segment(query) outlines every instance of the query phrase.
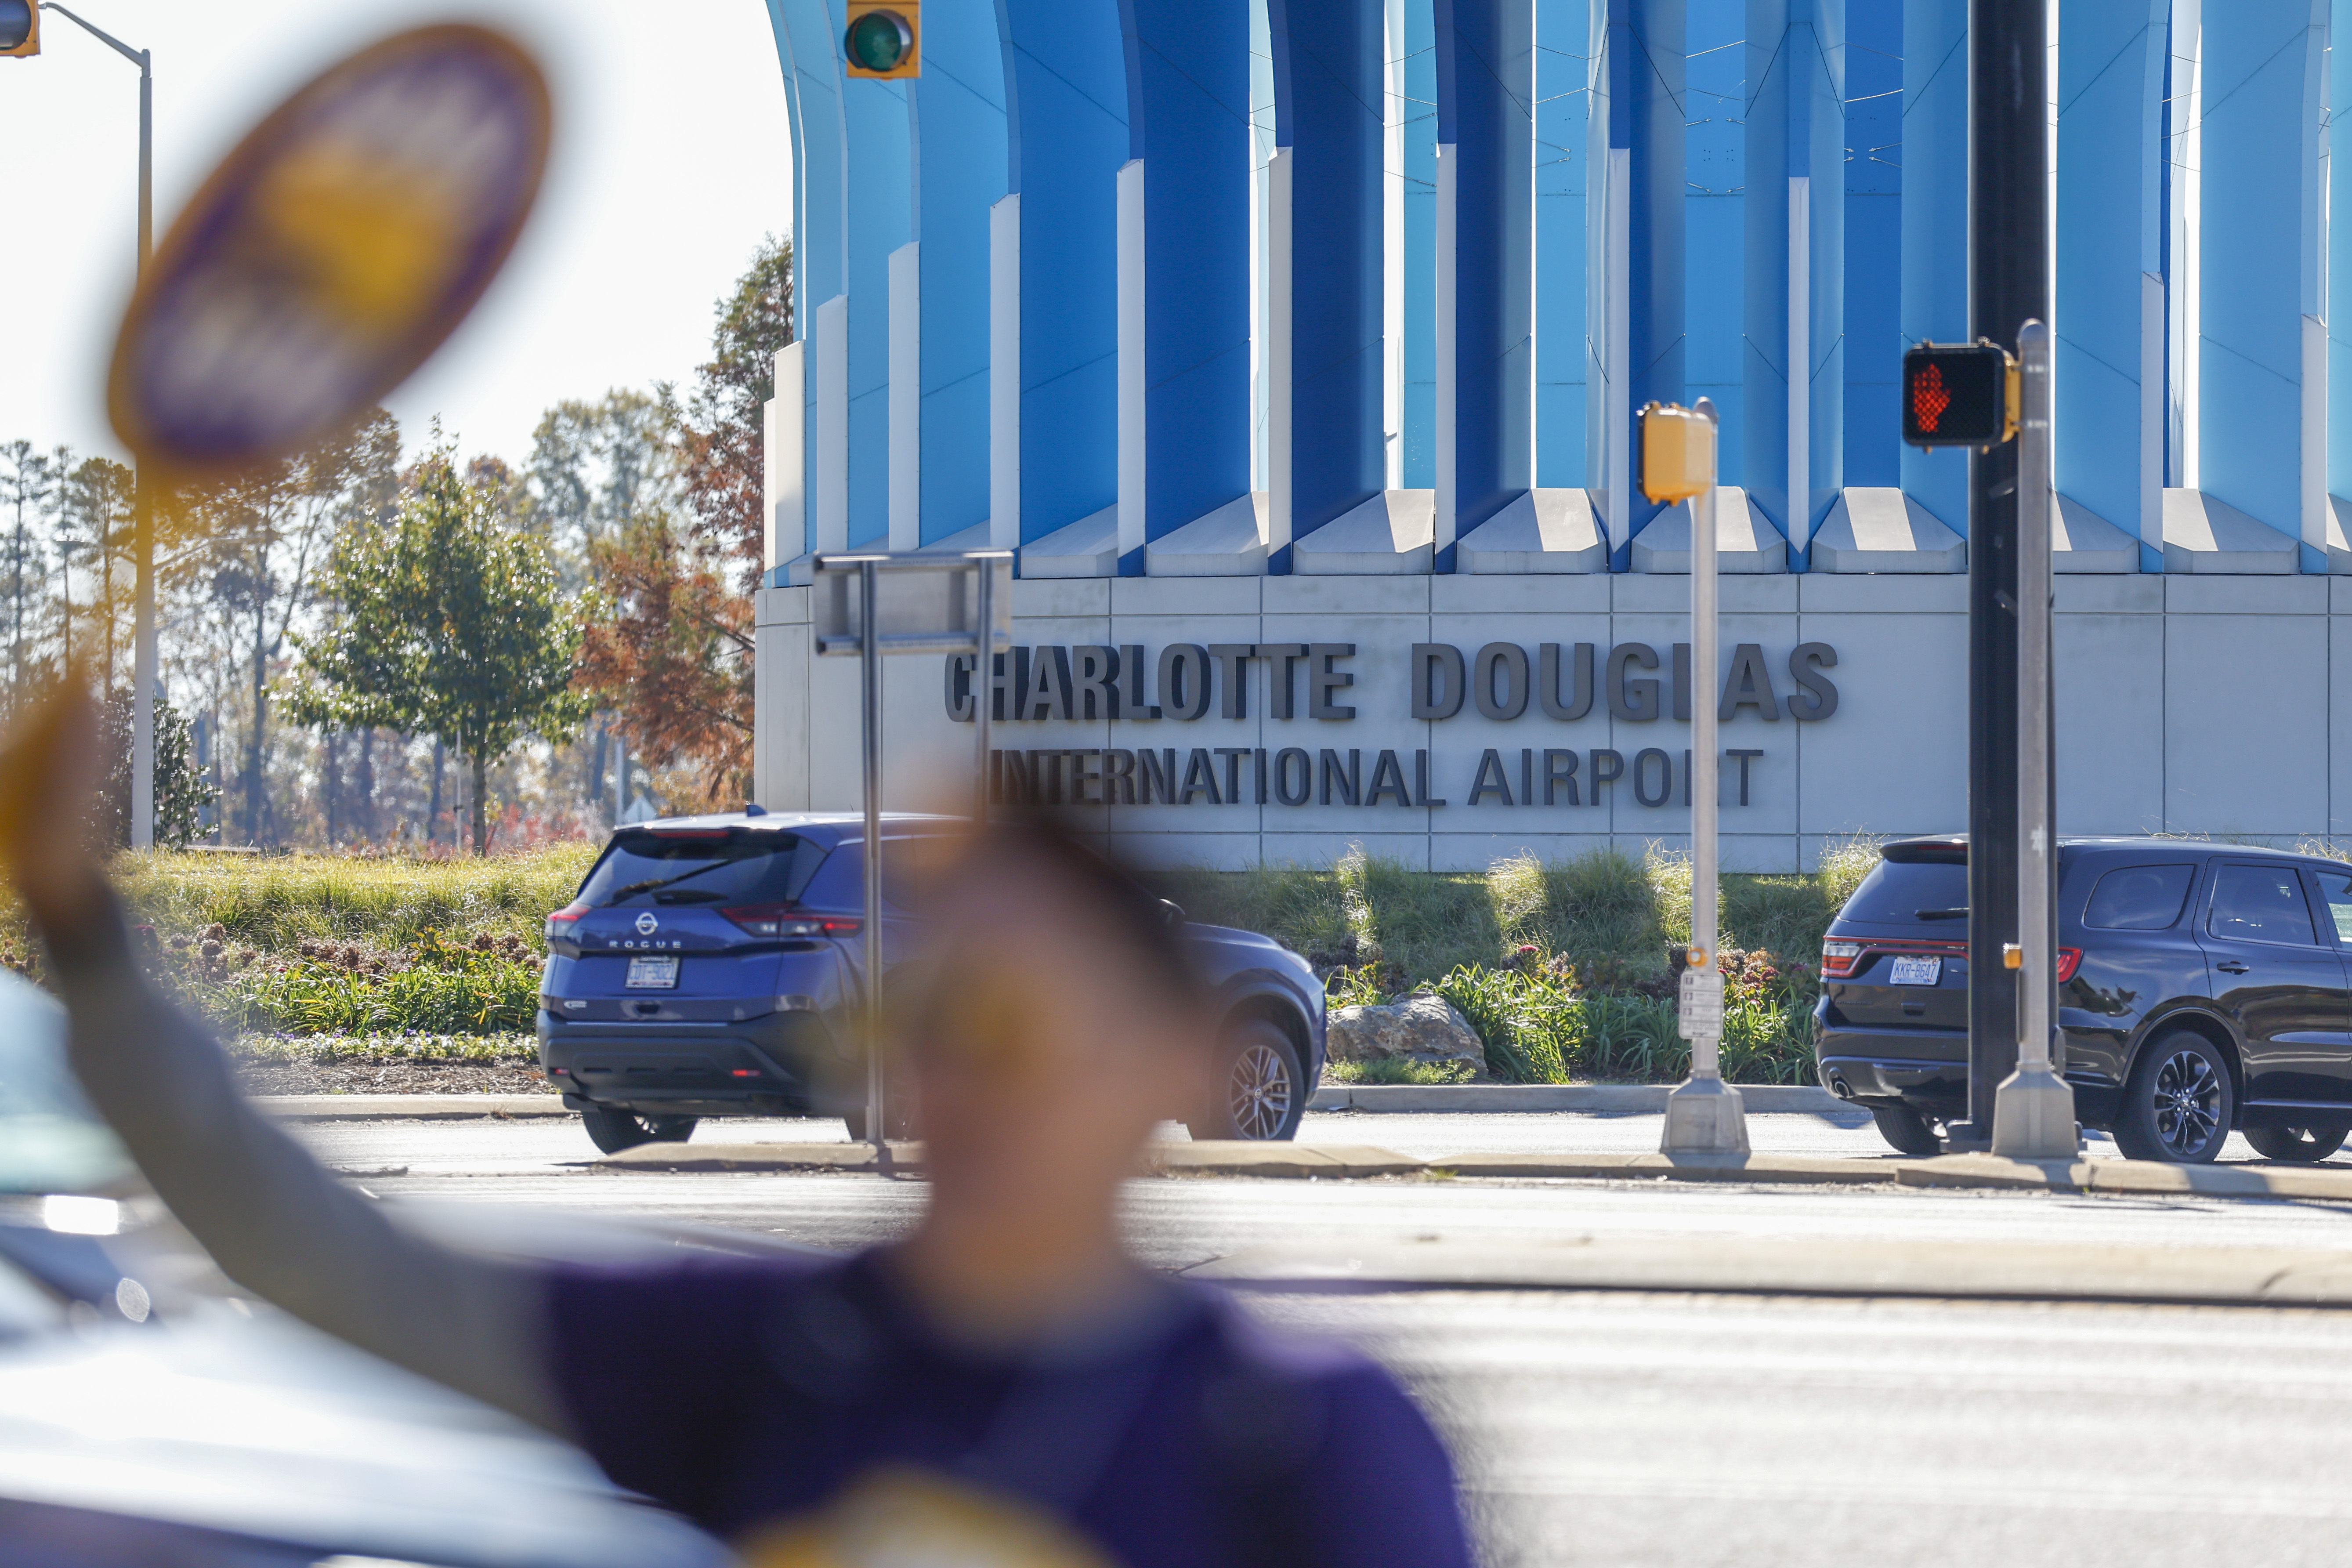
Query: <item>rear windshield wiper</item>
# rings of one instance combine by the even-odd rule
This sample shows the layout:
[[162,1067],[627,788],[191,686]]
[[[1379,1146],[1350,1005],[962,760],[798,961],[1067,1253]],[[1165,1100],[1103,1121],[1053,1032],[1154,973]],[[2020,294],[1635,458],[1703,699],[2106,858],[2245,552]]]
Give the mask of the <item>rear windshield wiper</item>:
[[1970,911],[1965,907],[1958,908],[1918,910],[1915,911],[1915,918],[1925,921],[1965,919]]
[[665,888],[738,862],[732,858],[712,862],[687,872],[662,878],[646,879],[625,886],[605,896],[607,907],[617,903],[624,899]]

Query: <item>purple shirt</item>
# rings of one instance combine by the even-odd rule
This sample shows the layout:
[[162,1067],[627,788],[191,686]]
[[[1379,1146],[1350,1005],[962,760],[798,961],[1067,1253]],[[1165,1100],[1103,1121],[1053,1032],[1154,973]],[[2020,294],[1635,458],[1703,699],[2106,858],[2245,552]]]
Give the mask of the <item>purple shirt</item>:
[[868,1253],[841,1263],[700,1259],[654,1269],[560,1268],[549,1277],[552,1369],[579,1436],[609,1476],[730,1541],[817,1515],[881,1474],[924,1476],[1061,1522],[1096,1552],[1124,1568],[1205,1568],[1226,1565],[1466,1568],[1470,1560],[1448,1457],[1424,1418],[1387,1373],[1355,1352],[1269,1331],[1216,1292],[1174,1283],[1114,1338],[1015,1360],[994,1359],[941,1342]]

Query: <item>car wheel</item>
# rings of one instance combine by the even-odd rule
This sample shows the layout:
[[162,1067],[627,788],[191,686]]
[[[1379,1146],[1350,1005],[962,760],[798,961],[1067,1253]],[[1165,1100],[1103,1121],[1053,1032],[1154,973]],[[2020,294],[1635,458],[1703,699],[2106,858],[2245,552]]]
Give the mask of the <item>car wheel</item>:
[[603,1152],[614,1153],[651,1142],[687,1142],[699,1121],[697,1117],[677,1115],[641,1115],[628,1110],[599,1107],[582,1110],[582,1121],[593,1142]]
[[2208,1163],[2216,1157],[2229,1135],[2233,1119],[2233,1089],[2228,1065],[2220,1048],[2200,1035],[2183,1031],[2167,1035],[2150,1043],[2133,1069],[2113,1131],[2117,1146],[2127,1158],[2179,1163]]
[[2264,1158],[2281,1162],[2315,1163],[2325,1161],[2341,1148],[2352,1128],[2333,1124],[2325,1126],[2246,1128],[2242,1131],[2249,1142]]
[[1308,1096],[1297,1047],[1288,1034],[1272,1020],[1244,1019],[1229,1029],[1221,1041],[1210,1107],[1204,1115],[1187,1123],[1193,1138],[1260,1142],[1294,1139]]
[[1874,1104],[1870,1109],[1878,1131],[1895,1151],[1907,1155],[1928,1156],[1942,1153],[1941,1141],[1927,1119],[1907,1104]]

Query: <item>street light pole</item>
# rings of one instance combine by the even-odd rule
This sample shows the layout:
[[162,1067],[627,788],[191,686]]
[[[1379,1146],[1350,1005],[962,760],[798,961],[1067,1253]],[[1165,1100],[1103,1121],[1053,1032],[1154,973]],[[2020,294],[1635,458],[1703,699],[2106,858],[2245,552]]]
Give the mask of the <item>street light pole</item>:
[[[135,597],[132,790],[131,837],[133,848],[150,848],[153,841],[154,805],[154,699],[157,676],[152,471],[135,458],[134,550],[137,563]],[[149,50],[134,49],[54,0],[44,0],[40,8],[62,15],[141,68],[138,209],[138,276],[142,282],[152,256],[152,56]]]

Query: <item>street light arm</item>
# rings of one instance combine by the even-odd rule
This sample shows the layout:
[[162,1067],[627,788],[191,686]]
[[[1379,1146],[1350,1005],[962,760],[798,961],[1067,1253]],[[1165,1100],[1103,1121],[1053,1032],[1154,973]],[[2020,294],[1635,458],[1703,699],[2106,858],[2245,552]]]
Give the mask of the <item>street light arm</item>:
[[38,0],[40,9],[62,14],[145,71],[149,68],[151,57],[148,51],[134,49],[66,7],[48,0]]

